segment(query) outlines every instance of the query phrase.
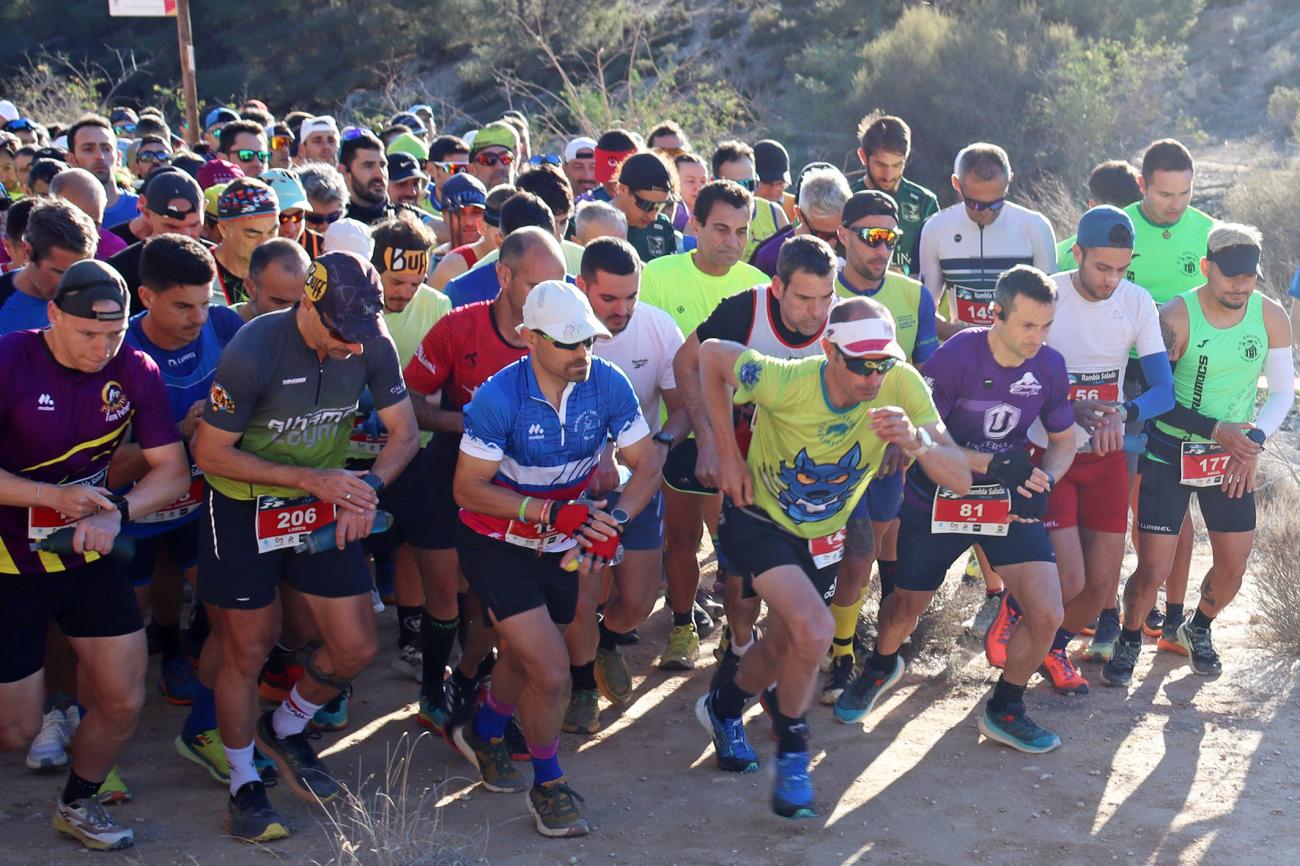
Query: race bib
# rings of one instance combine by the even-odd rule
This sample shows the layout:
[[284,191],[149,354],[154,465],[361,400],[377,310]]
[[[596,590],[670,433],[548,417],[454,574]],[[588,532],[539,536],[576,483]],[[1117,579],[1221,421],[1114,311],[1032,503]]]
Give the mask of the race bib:
[[1010,522],[1010,499],[1007,489],[1000,484],[974,485],[968,494],[962,495],[942,486],[938,488],[934,500],[932,514],[932,532],[1001,536],[1007,535]]
[[953,285],[953,289],[957,320],[966,324],[980,326],[991,326],[993,322],[993,316],[990,306],[994,298],[994,288],[979,289],[957,285]]
[[304,542],[313,531],[336,520],[336,507],[310,496],[290,499],[273,496],[258,496],[255,518],[255,534],[259,554],[278,550],[291,549]]
[[808,540],[809,551],[817,569],[822,569],[841,561],[843,557],[846,534],[846,529],[842,529],[828,535]]
[[176,520],[187,516],[193,513],[202,506],[206,485],[202,472],[192,465],[191,470],[192,477],[191,484],[187,492],[174,502],[155,512],[135,519],[135,523],[146,524],[155,524]]
[[75,519],[67,517],[54,509],[41,506],[28,508],[28,539],[34,541],[42,540],[58,530],[76,523]]
[[1193,442],[1183,441],[1181,445],[1181,484],[1194,487],[1211,487],[1221,485],[1225,477],[1229,456],[1219,445],[1212,443]]
[[1118,402],[1120,398],[1119,380],[1120,370],[1107,371],[1082,373],[1069,373],[1069,397],[1070,401],[1083,400],[1091,400],[1109,402]]
[[557,532],[541,533],[538,525],[512,520],[508,524],[503,538],[507,543],[543,552],[551,552],[551,548],[568,538],[564,533]]
[[386,444],[388,439],[387,431],[376,436],[368,433],[362,425],[362,420],[359,416],[354,419],[354,425],[350,435],[348,448],[351,453],[372,457],[378,455]]

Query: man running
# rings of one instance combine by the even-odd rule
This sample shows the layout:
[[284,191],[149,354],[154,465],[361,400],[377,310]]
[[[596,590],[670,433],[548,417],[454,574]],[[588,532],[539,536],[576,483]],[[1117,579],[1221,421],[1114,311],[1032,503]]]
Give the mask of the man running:
[[[344,691],[377,650],[370,596],[371,581],[359,542],[372,530],[379,491],[400,474],[418,449],[417,430],[393,344],[381,325],[382,287],[372,266],[352,253],[324,253],[309,270],[304,298],[289,310],[261,315],[240,330],[222,357],[191,449],[210,486],[199,560],[199,595],[213,616],[223,643],[216,681],[218,723],[230,771],[229,832],[238,839],[263,842],[288,836],[286,825],[270,804],[253,761],[254,738],[261,753],[275,761],[291,791],[310,802],[330,800],[340,792],[337,780],[316,756],[303,731],[318,709]],[[305,672],[278,708],[256,718],[257,680],[278,629],[277,586],[282,578],[302,595],[320,627],[323,643],[306,663]],[[358,398],[367,386],[389,437],[369,473],[342,470]],[[312,555],[295,549],[311,533],[336,521],[335,548]]]
[[876,302],[864,298],[847,301],[833,308],[822,344],[824,356],[783,361],[731,341],[707,340],[701,347],[701,378],[710,425],[717,432],[732,424],[733,400],[756,404],[760,413],[746,459],[733,436],[718,435],[720,487],[727,496],[719,538],[747,596],[760,598],[768,607],[767,629],[735,667],[720,672],[713,689],[696,704],[696,717],[712,735],[718,767],[731,772],[754,772],[759,762],[746,737],[741,716],[746,701],[762,691],[778,742],[772,810],[785,818],[816,816],[808,764],[806,711],[812,699],[818,662],[830,644],[835,624],[826,607],[835,592],[836,572],[844,551],[845,524],[889,444],[898,444],[954,489],[967,490],[971,477],[963,455],[945,432],[919,373],[905,365],[889,313]]
[[[620,535],[654,496],[661,482],[660,459],[628,378],[611,363],[590,355],[596,337],[610,337],[581,292],[566,282],[550,279],[533,287],[526,297],[519,334],[528,343],[529,355],[500,371],[480,388],[466,409],[454,486],[461,519],[456,529],[457,547],[464,574],[490,615],[503,644],[486,699],[470,723],[453,729],[454,743],[479,770],[484,788],[500,792],[528,791],[528,804],[539,833],[546,836],[580,836],[590,831],[558,762],[558,739],[570,689],[569,655],[561,632],[575,616],[579,581],[614,558]],[[603,501],[575,501],[586,489],[607,439],[613,440],[632,473],[616,507],[605,513]],[[529,788],[512,762],[503,735],[517,705],[533,769],[533,784]]]
[[898,221],[903,243],[896,251],[893,266],[911,276],[919,275],[919,247],[922,225],[939,210],[937,197],[932,191],[904,176],[911,146],[911,129],[904,119],[877,111],[863,117],[858,126],[859,147],[857,155],[864,168],[862,186],[864,190],[878,190],[889,194],[897,202],[899,213]]
[[[1039,667],[1062,620],[1061,592],[1051,544],[1042,522],[1053,481],[1066,473],[1076,450],[1066,367],[1061,354],[1044,345],[1055,315],[1056,291],[1048,276],[1030,266],[1016,266],[997,279],[992,327],[968,329],[945,342],[926,363],[925,370],[941,417],[964,452],[976,483],[968,493],[955,491],[921,465],[909,469],[899,531],[896,589],[882,602],[876,647],[861,673],[836,701],[834,714],[844,723],[858,722],[901,677],[905,666],[898,652],[943,581],[948,567],[978,538],[992,564],[1018,598],[1023,620],[1008,645],[1004,671],[978,723],[985,736],[1022,751],[1037,753],[1057,749],[1061,738],[1036,724],[1024,711],[1023,694],[1030,675]],[[1039,469],[1030,460],[1026,431],[1040,418],[1050,439]]]
[[[25,749],[41,726],[47,624],[56,622],[77,655],[87,710],[72,740],[71,770],[54,814],[54,827],[95,850],[119,849],[133,844],[133,830],[113,821],[95,796],[134,731],[143,702],[147,654],[141,619],[125,564],[111,553],[124,524],[172,502],[184,492],[190,479],[158,368],[144,353],[122,346],[129,301],[122,278],[104,263],[87,260],[69,266],[49,304],[49,327],[42,331],[23,330],[0,338],[0,360],[5,371],[0,387],[5,447],[0,455],[0,608],[0,748]],[[130,429],[134,429],[147,470],[126,497],[112,497],[104,485],[110,460]],[[66,552],[36,549],[64,527],[75,527]]]
[[[1123,630],[1100,677],[1106,685],[1128,686],[1140,653],[1142,624],[1171,565],[1191,495],[1195,491],[1208,532],[1214,561],[1202,584],[1199,604],[1191,617],[1175,627],[1174,638],[1188,656],[1193,674],[1217,677],[1222,666],[1211,636],[1212,621],[1238,593],[1255,536],[1254,485],[1260,451],[1288,414],[1295,400],[1290,323],[1282,305],[1256,291],[1262,238],[1257,228],[1223,223],[1210,232],[1201,268],[1206,284],[1175,297],[1161,308],[1160,321],[1166,347],[1174,364],[1175,405],[1171,411],[1146,425],[1147,449],[1142,458],[1137,520],[1137,568],[1124,587]],[[1267,376],[1268,400],[1255,412],[1257,383],[1261,371]]]

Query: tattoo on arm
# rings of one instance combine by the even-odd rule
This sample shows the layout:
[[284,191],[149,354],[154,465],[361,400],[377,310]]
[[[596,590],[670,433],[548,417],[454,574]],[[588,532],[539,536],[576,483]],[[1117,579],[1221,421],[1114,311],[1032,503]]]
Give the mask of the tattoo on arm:
[[1160,322],[1161,333],[1166,351],[1171,359],[1174,359],[1175,354],[1174,350],[1177,343],[1177,337],[1175,332],[1171,325],[1162,318]]

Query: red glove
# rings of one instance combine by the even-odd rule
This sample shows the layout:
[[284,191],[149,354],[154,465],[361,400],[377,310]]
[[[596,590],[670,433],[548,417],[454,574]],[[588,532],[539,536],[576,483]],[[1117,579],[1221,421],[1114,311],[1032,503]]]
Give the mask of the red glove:
[[615,559],[620,541],[620,537],[618,533],[607,539],[593,542],[586,552],[590,556],[602,559],[606,562],[611,562]]
[[589,523],[591,518],[591,507],[585,503],[567,502],[554,511],[551,520],[553,527],[558,531],[570,537],[574,537],[581,528]]

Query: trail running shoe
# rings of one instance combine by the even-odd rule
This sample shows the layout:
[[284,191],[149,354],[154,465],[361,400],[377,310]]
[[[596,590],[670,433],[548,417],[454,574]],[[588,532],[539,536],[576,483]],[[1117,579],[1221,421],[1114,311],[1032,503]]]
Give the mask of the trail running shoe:
[[26,765],[33,771],[49,771],[65,766],[68,761],[67,748],[71,739],[68,729],[68,720],[63,710],[55,708],[43,716],[41,728],[26,754]]
[[414,645],[408,645],[399,648],[398,653],[391,658],[390,663],[391,669],[418,682],[422,682],[423,668],[423,659],[421,647]]
[[700,639],[695,624],[673,627],[668,636],[666,647],[659,664],[660,668],[665,670],[682,671],[694,669],[699,649]]
[[478,681],[469,681],[463,684],[459,683],[455,674],[444,681],[443,698],[443,708],[448,717],[447,731],[461,724],[467,724],[472,717],[479,702],[480,687]]
[[613,704],[625,704],[633,695],[633,683],[626,661],[617,649],[609,650],[598,647],[596,652],[594,674],[597,686],[603,696]]
[[1161,637],[1165,620],[1165,616],[1157,607],[1153,607],[1148,613],[1142,625],[1142,631],[1149,637]]
[[1166,620],[1163,626],[1161,634],[1156,643],[1157,650],[1176,654],[1182,656],[1188,656],[1188,651],[1179,641],[1177,633],[1183,623]]
[[274,650],[262,668],[259,678],[259,695],[263,700],[277,704],[287,698],[293,686],[304,673],[304,667],[292,661],[293,655]]
[[707,612],[715,621],[721,619],[725,613],[725,609],[724,605],[702,589],[696,592],[695,602]]
[[1141,650],[1141,643],[1130,643],[1120,639],[1114,643],[1114,651],[1111,658],[1103,667],[1100,674],[1101,681],[1106,685],[1120,687],[1126,687],[1131,683],[1133,672]]
[[728,772],[751,773],[757,771],[759,764],[757,756],[747,739],[742,718],[727,720],[718,719],[713,710],[710,694],[705,694],[696,702],[695,714],[702,727],[711,735],[714,744],[716,763],[719,768]]
[[695,625],[697,633],[702,637],[707,637],[716,629],[717,624],[711,615],[701,606],[697,602],[693,602],[692,609],[693,624]]
[[231,836],[241,841],[259,844],[285,838],[290,835],[284,821],[271,805],[262,782],[247,782],[228,800],[228,831]]
[[836,701],[834,705],[834,713],[837,719],[846,724],[856,723],[869,714],[882,695],[897,685],[905,669],[904,660],[898,655],[893,671],[887,672],[876,671],[868,666],[853,680]]
[[978,559],[973,549],[969,553],[962,575],[962,582],[969,583],[981,582],[983,579],[982,570],[979,564]]
[[314,731],[333,732],[344,730],[349,725],[348,714],[349,703],[352,692],[352,686],[348,685],[341,693],[321,707],[314,715],[309,724],[309,728]]
[[640,641],[639,631],[635,628],[627,632],[619,634],[615,641],[618,646],[638,645]]
[[1081,636],[1093,636],[1096,632],[1099,619],[1095,618],[1082,628],[1080,632]]
[[188,706],[192,704],[195,690],[198,685],[197,673],[189,658],[183,654],[162,663],[159,681],[159,690],[169,704],[180,706]]
[[777,755],[772,801],[773,812],[783,817],[795,819],[818,817],[814,805],[814,794],[809,771],[809,756],[807,751],[793,753],[781,753]]
[[419,703],[419,707],[417,715],[417,723],[421,726],[443,738],[448,740],[448,728],[449,715],[441,705],[431,703],[427,697],[421,696]]
[[1115,642],[1119,639],[1121,628],[1117,610],[1103,610],[1098,619],[1096,629],[1083,656],[1086,661],[1097,663],[1107,663],[1112,658],[1115,647]]
[[1050,680],[1055,690],[1061,695],[1083,695],[1089,692],[1089,683],[1079,672],[1065,650],[1050,650],[1038,672]]
[[1214,647],[1210,628],[1198,628],[1188,619],[1176,629],[1176,638],[1188,655],[1189,665],[1194,673],[1201,676],[1218,676],[1222,669],[1221,661]]
[[229,785],[230,777],[228,761],[218,729],[215,728],[189,737],[183,732],[173,740],[175,749],[180,756],[204,768],[215,781]]
[[110,770],[107,776],[96,794],[96,798],[101,805],[117,805],[129,802],[133,799],[133,795],[122,778],[119,767],[115,765]]
[[1006,647],[1021,617],[1011,606],[1010,593],[1003,593],[997,613],[984,636],[984,646],[986,658],[991,666],[1000,669],[1005,667],[1006,659]]
[[599,718],[599,699],[597,689],[572,690],[569,705],[562,724],[562,732],[589,735],[599,732],[601,726]]
[[1061,745],[1060,736],[1038,725],[1025,712],[1022,705],[1014,704],[1002,712],[994,713],[986,706],[985,711],[978,722],[978,730],[987,737],[1022,752],[1037,754],[1053,751]]
[[273,711],[267,711],[258,718],[255,729],[255,743],[259,751],[275,763],[283,780],[296,795],[309,802],[329,802],[339,795],[341,787],[330,770],[316,755],[309,741],[310,735],[306,732],[283,738],[276,737],[272,724]]
[[535,820],[535,826],[539,833],[548,837],[567,837],[585,835],[590,832],[590,826],[578,809],[577,803],[585,801],[567,784],[565,777],[529,788],[528,807]]
[[100,803],[93,799],[86,798],[69,805],[59,800],[52,822],[56,829],[73,837],[87,848],[94,850],[121,850],[134,844],[133,832],[130,828],[116,824]]
[[850,654],[837,656],[832,659],[828,679],[820,695],[820,702],[824,705],[834,705],[836,701],[850,684],[853,678],[854,655]]
[[479,770],[481,784],[489,791],[501,793],[517,793],[526,790],[529,786],[513,762],[503,738],[484,741],[474,733],[472,723],[453,728],[452,739],[458,750]]

